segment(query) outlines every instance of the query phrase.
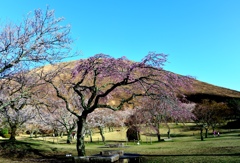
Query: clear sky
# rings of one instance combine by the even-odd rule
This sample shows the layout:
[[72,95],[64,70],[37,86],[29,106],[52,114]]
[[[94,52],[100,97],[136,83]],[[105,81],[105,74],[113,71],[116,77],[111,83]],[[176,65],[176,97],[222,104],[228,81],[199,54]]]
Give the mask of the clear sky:
[[11,21],[15,22],[21,20],[28,12],[38,8],[45,9],[47,5],[52,9],[54,9],[57,17],[65,17],[66,24],[70,24],[72,28],[71,36],[76,40],[73,46],[74,49],[80,50],[84,58],[91,56],[97,53],[104,53],[116,57],[125,56],[131,60],[135,61],[139,61],[150,51],[154,51],[158,53],[164,53],[169,55],[165,69],[183,75],[190,75],[195,77],[199,80],[215,85],[231,89],[240,91],[240,0],[67,0],[2,0],[0,4],[0,22]]

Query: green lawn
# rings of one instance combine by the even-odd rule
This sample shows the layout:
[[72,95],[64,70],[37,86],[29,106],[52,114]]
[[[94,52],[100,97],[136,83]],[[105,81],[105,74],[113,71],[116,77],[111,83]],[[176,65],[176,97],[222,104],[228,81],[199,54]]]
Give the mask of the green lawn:
[[[93,137],[94,142],[90,143],[88,138],[86,138],[86,151],[87,155],[99,154],[103,150],[115,150],[119,149],[124,150],[125,153],[135,153],[145,156],[141,158],[142,162],[240,162],[240,130],[233,130],[230,132],[226,130],[221,130],[221,134],[220,137],[215,137],[211,134],[203,141],[200,140],[199,131],[193,130],[189,130],[189,126],[177,125],[172,124],[171,128],[171,132],[173,136],[169,141],[166,137],[166,127],[161,130],[163,134],[162,138],[166,140],[162,142],[157,142],[157,140],[153,133],[141,135],[141,140],[139,145],[135,142],[126,142],[126,129],[121,129],[120,131],[108,132],[105,133],[107,144],[122,143],[126,146],[123,148],[108,148],[100,141],[101,139],[100,134],[96,131]],[[38,138],[29,138],[29,136],[22,135],[16,139],[19,140],[17,146],[18,150],[15,154],[14,156],[10,146],[4,153],[1,149],[2,158],[0,162],[7,162],[13,160],[20,162],[34,161],[34,159],[42,159],[41,162],[47,161],[47,159],[51,159],[54,157],[64,157],[66,153],[71,153],[76,156],[77,155],[76,148],[76,141],[74,140],[72,144],[65,144],[66,137],[60,138],[55,138],[49,137],[44,139],[40,137]],[[2,139],[1,144],[6,143],[6,140]],[[6,153],[8,149],[11,153]],[[146,131],[151,131],[147,129]],[[18,152],[21,154],[16,154]]]

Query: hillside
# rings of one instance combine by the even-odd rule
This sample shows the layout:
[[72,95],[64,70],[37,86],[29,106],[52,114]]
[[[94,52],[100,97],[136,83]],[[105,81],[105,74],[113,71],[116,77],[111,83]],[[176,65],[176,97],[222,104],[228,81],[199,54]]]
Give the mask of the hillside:
[[201,102],[202,99],[209,99],[217,101],[225,101],[229,99],[235,98],[236,99],[240,99],[240,92],[226,88],[221,87],[206,83],[198,80],[194,80],[193,85],[193,92],[189,92],[185,93],[187,95],[187,99],[191,101],[197,102]]
[[[240,92],[238,91],[232,90],[230,89],[217,86],[204,82],[194,79],[193,80],[193,90],[190,92],[184,92],[185,95],[188,100],[199,103],[203,99],[209,99],[214,100],[219,102],[222,101],[222,102],[232,98],[236,99],[240,99]],[[77,62],[78,61],[72,61],[68,62],[60,63],[58,66],[66,65],[69,69],[73,69],[76,66]],[[53,67],[50,65],[44,67],[45,71],[48,71],[52,69]],[[172,71],[171,73],[173,73]]]

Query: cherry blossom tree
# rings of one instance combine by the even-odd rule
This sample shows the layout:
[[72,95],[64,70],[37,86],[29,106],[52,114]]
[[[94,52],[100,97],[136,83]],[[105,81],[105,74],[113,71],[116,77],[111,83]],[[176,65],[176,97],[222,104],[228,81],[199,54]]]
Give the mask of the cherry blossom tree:
[[104,128],[107,127],[109,128],[109,131],[111,131],[111,127],[122,126],[123,124],[123,120],[121,116],[118,116],[121,114],[115,114],[118,112],[113,112],[115,111],[108,109],[104,109],[104,108],[102,109],[97,109],[93,112],[88,115],[87,120],[87,125],[90,126],[92,127],[90,128],[98,128],[100,132],[101,138],[102,136],[102,140],[105,144]]
[[165,95],[175,97],[182,94],[181,93],[180,89],[187,89],[186,87],[192,80],[190,77],[177,75],[163,70],[163,66],[167,59],[167,55],[151,52],[140,62],[133,62],[124,57],[116,59],[108,55],[102,54],[98,54],[87,59],[79,60],[72,72],[72,79],[66,81],[67,78],[62,75],[57,76],[54,80],[48,81],[55,90],[58,97],[66,101],[71,101],[72,94],[78,101],[79,107],[65,108],[71,113],[76,116],[78,120],[77,125],[77,147],[78,155],[81,156],[85,155],[85,148],[84,139],[86,132],[88,115],[96,110],[96,109],[105,108],[115,111],[120,110],[134,102],[136,103],[143,97],[149,97],[153,98],[154,96]]
[[39,117],[37,113],[36,116],[32,119],[29,120],[25,123],[26,131],[27,132],[30,134],[30,138],[33,138],[35,134],[35,138],[37,138],[37,136],[40,132],[40,128],[41,129],[46,126],[42,121],[40,117]]
[[[19,24],[9,23],[5,25],[1,25],[0,32],[0,94],[4,94],[4,90],[9,84],[13,77],[20,73],[25,72],[25,73],[33,69],[50,63],[51,64],[58,62],[65,58],[69,56],[70,48],[70,44],[72,43],[72,39],[69,37],[70,29],[70,25],[62,25],[64,18],[55,18],[54,14],[54,10],[49,10],[47,7],[46,11],[39,9],[29,13]],[[0,98],[0,110],[5,107],[20,99],[25,94],[20,94],[10,101]]]
[[155,98],[152,98],[146,97],[141,100],[141,105],[136,108],[135,112],[127,122],[128,126],[138,126],[138,128],[142,127],[146,127],[142,125],[144,124],[148,125],[146,126],[152,128],[155,132],[159,142],[161,141],[160,126],[162,123],[166,125],[168,129],[168,138],[170,138],[170,128],[168,124],[168,122],[178,121],[179,122],[183,122],[191,120],[191,119],[193,115],[191,111],[193,109],[185,106],[189,106],[179,101],[177,97],[170,97],[161,95],[159,96],[155,96]]
[[72,114],[68,112],[65,111],[65,109],[58,109],[56,113],[54,114],[57,115],[56,120],[58,122],[64,127],[65,131],[67,134],[67,142],[68,144],[71,143],[72,135],[77,126],[77,122],[76,117]]
[[[10,83],[9,81],[7,86],[7,87],[2,88],[2,94],[0,94],[2,109],[1,107],[0,113],[3,117],[3,121],[9,126],[11,131],[11,135],[10,140],[15,140],[16,133],[18,128],[20,127],[29,120],[31,120],[35,116],[33,107],[36,103],[32,100],[31,101],[31,96],[34,96],[29,90],[33,88],[30,84],[31,83],[25,75],[19,74],[12,78]],[[3,104],[8,104],[9,105],[5,105]]]
[[23,69],[28,70],[34,68],[34,67],[56,62],[63,58],[63,56],[66,56],[70,49],[70,43],[73,41],[69,38],[70,26],[64,26],[60,25],[65,18],[55,18],[54,14],[54,10],[49,10],[48,7],[46,11],[38,9],[33,12],[30,12],[24,20],[19,24],[8,23],[4,26],[1,26],[0,37],[0,53],[1,57],[0,62],[0,77],[3,78],[15,73]]
[[80,98],[80,102],[83,110],[81,114],[77,115],[78,119],[77,144],[78,155],[85,155],[85,149],[84,140],[86,121],[88,115],[98,108],[107,108],[115,111],[123,108],[125,104],[142,97],[151,96],[162,94],[170,96],[176,96],[176,94],[180,92],[179,89],[184,87],[190,80],[190,78],[184,76],[180,76],[163,70],[162,67],[166,61],[166,54],[149,53],[141,62],[131,62],[124,57],[122,58],[116,59],[104,54],[98,54],[85,60],[80,60],[73,72],[73,79],[75,82],[72,86],[74,91]]
[[5,122],[9,127],[10,128],[10,132],[11,136],[9,140],[14,141],[16,140],[16,136],[17,130],[18,129],[23,126],[23,124],[32,119],[35,117],[36,113],[34,113],[34,108],[30,108],[25,106],[24,102],[20,102],[20,103],[16,105],[11,105],[1,110],[1,113]]
[[164,122],[168,129],[167,136],[168,134],[168,138],[170,138],[170,128],[168,124],[168,122],[174,122],[179,123],[179,122],[184,124],[186,122],[192,121],[195,117],[193,113],[192,112],[194,109],[196,104],[194,103],[189,103],[191,102],[186,103],[180,102],[182,101],[177,101],[177,102],[174,107],[170,109],[170,113],[168,116],[167,114]]
[[34,109],[37,104],[36,100],[34,100],[34,94],[33,90],[36,91],[35,86],[37,87],[38,84],[33,82],[35,78],[30,77],[26,72],[20,72],[17,74],[12,76],[11,79],[2,79],[3,82],[5,82],[4,87],[1,89],[0,100],[1,107],[0,112],[3,118],[1,119],[9,126],[11,134],[10,140],[15,141],[16,139],[16,134],[17,130],[21,127],[28,121],[34,118],[36,114],[35,110]]
[[115,117],[113,122],[110,123],[110,125],[121,129],[125,129],[123,128],[126,127],[126,122],[129,118],[130,120],[130,118],[134,111],[135,110],[127,107],[125,108],[123,109],[125,110],[119,110],[114,112],[114,117]]
[[62,134],[64,131],[67,135],[67,139],[66,143],[69,144],[72,142],[72,134],[76,128],[77,126],[77,122],[76,117],[65,109],[63,104],[61,103],[59,104],[53,108],[49,108],[41,109],[40,114],[41,118],[46,125],[51,126],[52,130],[53,130],[54,134],[59,136],[61,132]]
[[[88,126],[91,126],[91,128],[98,128],[100,132],[100,134],[102,138],[103,143],[105,143],[104,129],[108,120],[109,116],[105,116],[106,114],[109,115],[107,111],[105,114],[104,110],[96,110],[90,114],[89,115],[87,119]],[[110,114],[111,116],[111,113]]]

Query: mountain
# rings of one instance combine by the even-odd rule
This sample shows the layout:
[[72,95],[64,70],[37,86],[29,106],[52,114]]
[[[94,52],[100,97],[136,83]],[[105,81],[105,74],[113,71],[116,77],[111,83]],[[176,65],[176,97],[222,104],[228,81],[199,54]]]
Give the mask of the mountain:
[[[239,99],[240,101],[240,92],[226,88],[221,87],[204,82],[194,79],[193,80],[193,88],[191,92],[189,91],[190,92],[183,91],[186,96],[186,98],[190,101],[198,103],[202,101],[203,99],[207,99],[214,100],[218,102],[223,102],[230,99]],[[59,64],[60,66],[65,64],[69,66],[66,66],[71,69],[76,66],[76,65],[78,61],[71,61],[69,62],[64,62]],[[53,68],[51,65],[49,65],[44,67],[45,71],[47,71]],[[173,73],[175,72],[170,72]]]
[[191,92],[186,92],[185,95],[186,95],[188,100],[199,103],[203,99],[207,99],[214,100],[218,102],[223,102],[230,99],[240,99],[240,92],[238,91],[232,90],[230,89],[217,86],[204,82],[198,80],[194,80],[193,85],[193,91]]

